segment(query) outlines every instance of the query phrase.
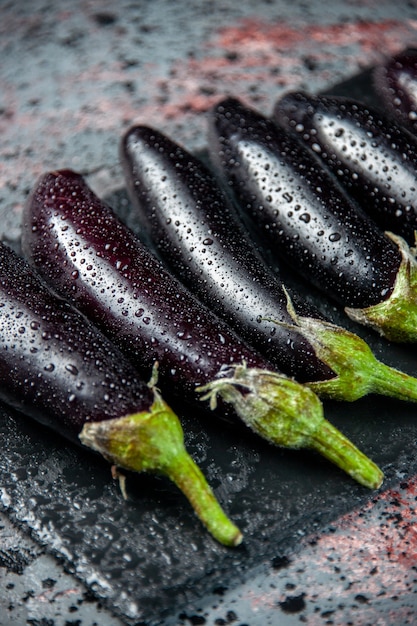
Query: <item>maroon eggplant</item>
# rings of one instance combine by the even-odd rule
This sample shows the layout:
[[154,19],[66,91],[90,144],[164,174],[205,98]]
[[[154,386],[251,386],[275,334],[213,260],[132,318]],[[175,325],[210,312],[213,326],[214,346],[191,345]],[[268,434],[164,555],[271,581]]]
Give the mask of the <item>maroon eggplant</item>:
[[209,169],[197,158],[157,130],[146,126],[136,126],[127,131],[121,142],[121,158],[128,189],[141,226],[166,265],[201,301],[222,318],[279,369],[301,382],[309,384],[319,396],[342,400],[354,400],[372,391],[405,399],[417,401],[417,380],[378,362],[362,338],[326,321],[315,308],[295,294],[287,291],[278,274],[272,272],[259,254],[230,201]]
[[240,210],[252,224],[276,257],[287,262],[306,279],[344,306],[346,311],[354,320],[372,327],[389,339],[395,341],[417,341],[417,264],[406,243],[401,238],[385,236],[346,194],[331,173],[325,170],[319,159],[295,137],[259,113],[230,98],[221,102],[214,108],[210,120],[210,154],[221,176],[233,191]]
[[355,100],[343,97],[313,96],[298,92],[288,94],[276,103],[273,117],[279,124],[296,133],[300,140],[312,149],[337,178],[339,182],[358,204],[384,231],[389,231],[404,238],[409,245],[414,245],[417,226],[417,139],[396,123],[376,110]]
[[324,419],[321,402],[313,392],[270,368],[269,362],[248,347],[224,324],[187,291],[162,265],[140,241],[92,191],[80,175],[67,170],[43,175],[35,187],[25,207],[22,240],[23,252],[52,288],[68,299],[108,335],[142,372],[156,360],[159,365],[159,384],[165,395],[174,395],[184,402],[197,403],[203,396],[215,410],[218,397],[252,429],[269,441],[287,447],[313,447],[344,469],[358,480],[373,486],[381,481],[380,471],[337,430]]
[[390,57],[375,67],[373,71],[373,79],[375,90],[380,99],[381,107],[389,114],[413,133],[417,133],[417,56],[416,51],[406,51]]
[[163,399],[151,380],[148,385],[139,375],[128,359],[99,331],[69,304],[50,291],[25,261],[4,244],[0,242],[0,335],[1,341],[0,364],[0,399],[22,413],[53,429],[71,441],[83,444],[100,453],[115,466],[129,470],[161,473],[172,479],[188,498],[202,521],[217,540],[227,545],[237,545],[242,539],[240,531],[225,515],[200,471],[184,448],[183,433],[179,420]]

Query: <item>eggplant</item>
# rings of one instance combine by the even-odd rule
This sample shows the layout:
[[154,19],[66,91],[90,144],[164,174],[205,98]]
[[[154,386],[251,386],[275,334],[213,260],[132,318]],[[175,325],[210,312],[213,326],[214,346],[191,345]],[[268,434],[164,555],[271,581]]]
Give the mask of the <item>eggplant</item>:
[[167,266],[195,295],[270,361],[274,366],[312,388],[319,396],[339,400],[355,400],[371,392],[417,401],[417,380],[378,361],[367,344],[359,337],[323,318],[316,308],[285,288],[278,274],[272,272],[261,257],[247,231],[237,217],[236,210],[212,173],[203,162],[157,130],[146,126],[134,126],[125,133],[120,146],[121,160],[132,205],[148,239]]
[[319,159],[295,137],[269,119],[235,99],[229,97],[216,105],[210,117],[209,145],[211,158],[221,177],[233,193],[240,211],[262,240],[267,243],[275,257],[288,263],[306,279],[343,306],[347,314],[357,322],[372,327],[391,341],[415,342],[417,337],[417,267],[415,259],[405,241],[399,237],[385,235],[367,215],[348,197],[332,174],[324,168]]
[[51,292],[24,259],[0,241],[0,400],[27,416],[54,430],[73,442],[84,445],[99,453],[116,467],[134,471],[162,474],[170,478],[188,498],[198,516],[217,540],[229,546],[238,545],[242,539],[240,531],[225,515],[201,472],[185,449],[182,428],[178,418],[162,397],[155,385],[155,381],[145,382],[127,358],[100,332],[68,303]]
[[413,133],[417,133],[417,56],[416,51],[406,51],[390,57],[375,67],[372,73],[374,87],[379,99],[380,104],[383,109],[395,119]]
[[365,212],[385,231],[391,232],[405,239],[410,246],[414,245],[417,226],[417,140],[401,126],[373,108],[347,97],[312,96],[298,92],[287,94],[275,104],[273,117],[280,125],[296,133],[299,139],[314,152],[335,176],[346,191]]
[[41,177],[25,205],[23,222],[22,247],[25,256],[55,291],[69,300],[110,338],[128,357],[141,372],[148,371],[151,364],[158,361],[159,384],[164,394],[201,407],[201,399],[209,401],[209,407],[223,416],[222,406],[230,406],[231,413],[267,440],[278,445],[295,448],[314,448],[362,483],[372,487],[381,483],[381,471],[324,418],[322,405],[318,397],[309,389],[271,369],[268,361],[246,345],[174,278],[115,214],[112,209],[95,195],[81,176],[69,170],[49,172]]
[[[268,358],[277,368],[300,381],[325,380],[335,377],[335,372],[316,356],[314,349],[298,331],[288,310],[288,295],[260,258],[247,234],[237,221],[226,198],[214,178],[202,162],[156,130],[140,125],[129,130],[122,140],[121,155],[128,191],[140,219],[140,226],[144,228],[159,256],[190,290]],[[298,313],[308,314],[308,308],[292,294],[291,299]],[[279,323],[265,319],[269,317],[276,319]]]

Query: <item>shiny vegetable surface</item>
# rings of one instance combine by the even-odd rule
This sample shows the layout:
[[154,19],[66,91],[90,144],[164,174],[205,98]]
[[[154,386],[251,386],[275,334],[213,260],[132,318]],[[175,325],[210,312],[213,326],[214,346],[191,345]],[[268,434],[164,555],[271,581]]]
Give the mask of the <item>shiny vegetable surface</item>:
[[289,295],[277,274],[271,272],[256,250],[252,241],[238,219],[234,208],[212,174],[199,159],[155,129],[144,126],[135,126],[126,133],[121,144],[121,156],[128,188],[140,222],[159,254],[169,267],[199,298],[269,359],[277,367],[301,382],[307,382],[319,395],[341,400],[354,400],[372,391],[404,399],[417,400],[417,380],[378,362],[365,342],[357,336],[325,320],[314,307],[293,294]]
[[241,540],[240,531],[226,517],[200,471],[184,448],[182,428],[176,416],[164,401],[153,385],[142,382],[133,366],[111,342],[71,306],[51,293],[25,261],[0,242],[0,399],[18,410],[60,433],[72,441],[80,442],[98,452],[112,463],[123,469],[161,473],[173,480],[189,499],[199,517],[216,539],[227,545],[237,545]]
[[384,62],[376,66],[373,71],[374,86],[376,91],[380,98],[380,105],[384,109],[412,132],[417,134],[417,55],[410,52],[403,52],[392,57],[387,58]]
[[284,446],[314,448],[337,464],[359,481],[370,486],[381,484],[381,472],[339,432],[324,419],[321,403],[312,391],[270,369],[268,362],[240,341],[232,331],[215,317],[176,280],[169,274],[143,244],[90,189],[79,174],[66,170],[44,175],[39,181],[25,207],[22,244],[25,254],[54,289],[72,300],[77,307],[107,333],[143,372],[156,360],[159,364],[159,383],[164,393],[175,395],[183,400],[196,403],[202,391],[214,410],[219,396],[250,427],[269,441]]
[[358,322],[371,326],[389,339],[397,341],[415,341],[417,337],[417,264],[406,243],[399,238],[385,236],[375,225],[347,196],[332,175],[324,169],[318,158],[292,135],[252,109],[247,108],[235,99],[227,99],[216,106],[211,116],[210,135],[210,153],[221,175],[232,189],[241,210],[269,245],[273,254],[289,263],[307,279],[344,306],[347,313]]
[[[279,368],[302,382],[332,378],[336,374],[317,357],[312,346],[298,331],[288,310],[287,294],[273,274],[269,272],[254,248],[247,234],[236,220],[229,203],[213,176],[199,160],[154,129],[143,127],[134,127],[127,133],[122,142],[121,153],[127,185],[142,226],[146,229],[160,256],[188,287],[213,310],[220,315]],[[291,296],[299,314],[307,313],[308,305]]]
[[417,139],[407,132],[398,124],[384,116],[378,111],[356,101],[342,97],[313,96],[297,92],[288,94],[275,105],[274,119],[287,128],[296,132],[300,140],[315,152],[364,211],[374,219],[383,230],[391,231],[405,239],[409,245],[414,245],[417,226]]

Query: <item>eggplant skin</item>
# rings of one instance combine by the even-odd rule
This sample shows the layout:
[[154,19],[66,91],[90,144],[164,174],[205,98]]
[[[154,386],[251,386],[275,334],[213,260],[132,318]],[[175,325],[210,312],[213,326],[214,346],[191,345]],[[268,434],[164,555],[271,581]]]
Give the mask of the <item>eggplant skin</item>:
[[[287,375],[293,376],[300,382],[331,379],[336,374],[317,357],[313,347],[294,327],[294,322],[287,309],[287,295],[277,275],[270,272],[257,251],[247,232],[241,225],[231,204],[215,178],[202,162],[163,134],[149,127],[139,126],[130,129],[122,139],[121,156],[125,177],[134,208],[155,249],[170,270],[207,306],[223,319],[250,344]],[[320,314],[291,293],[291,298],[297,314],[318,318]]]
[[164,392],[193,402],[197,401],[196,387],[213,381],[223,369],[245,361],[248,367],[270,368],[269,362],[247,346],[226,326],[185,289],[181,283],[165,270],[162,264],[117,217],[110,206],[101,201],[88,186],[83,177],[69,170],[48,173],[41,177],[25,207],[22,234],[22,248],[28,260],[60,295],[67,298],[121,349],[141,372],[149,372],[154,362],[158,361],[159,381]]
[[153,394],[148,385],[140,380],[136,371],[123,355],[99,331],[71,306],[53,294],[40,279],[26,261],[0,241],[0,400],[60,433],[67,438],[79,443],[78,436],[86,422],[99,422],[150,409],[153,399]]
[[412,132],[417,134],[417,53],[407,52],[403,52],[389,58],[384,62],[376,66],[373,71],[373,81],[375,90],[379,97],[382,108],[395,119],[402,124]]
[[392,292],[402,256],[397,248],[351,200],[314,154],[295,137],[257,112],[244,106],[236,99],[229,98],[217,104],[211,115],[209,137],[210,155],[221,176],[234,192],[239,208],[274,254],[289,264],[313,284],[344,306],[355,308],[369,307],[387,299]]
[[343,97],[316,96],[295,92],[286,95],[275,105],[274,119],[288,129],[293,131],[303,143],[316,153],[321,160],[337,178],[340,184],[367,214],[385,231],[390,231],[404,238],[409,245],[414,245],[417,226],[417,139],[398,124],[378,111],[355,100]]

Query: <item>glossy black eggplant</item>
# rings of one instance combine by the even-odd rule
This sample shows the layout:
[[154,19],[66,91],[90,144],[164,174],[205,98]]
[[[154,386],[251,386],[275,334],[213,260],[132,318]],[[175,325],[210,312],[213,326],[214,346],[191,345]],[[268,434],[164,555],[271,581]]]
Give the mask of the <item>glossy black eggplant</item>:
[[307,279],[345,307],[346,312],[357,321],[372,327],[389,339],[397,341],[417,341],[417,264],[406,243],[400,238],[391,238],[383,234],[344,192],[334,177],[324,169],[319,159],[293,136],[254,110],[243,106],[239,101],[229,98],[218,104],[211,114],[209,145],[212,158],[220,174],[233,191],[239,207],[269,245],[273,254],[289,263]]
[[[234,217],[229,204],[213,176],[199,160],[154,129],[142,126],[133,128],[122,138],[121,157],[129,193],[140,218],[140,223],[147,231],[159,255],[177,275],[199,298],[260,351],[278,368],[301,382],[333,378],[336,374],[317,357],[312,346],[296,329],[288,309],[287,294],[274,275],[270,273],[256,251],[247,234]],[[292,294],[291,299],[298,314],[309,315],[308,306]],[[278,325],[266,318],[276,319]]]
[[213,175],[200,160],[157,130],[144,126],[136,126],[127,131],[121,142],[121,158],[128,189],[141,226],[165,263],[194,294],[280,369],[300,382],[307,383],[318,395],[340,400],[354,400],[371,391],[417,402],[417,379],[379,363],[365,342],[357,336],[326,321],[315,308],[296,295],[288,293],[277,274],[271,271],[258,253],[247,231],[238,219],[234,208]]
[[380,105],[389,114],[412,132],[417,135],[417,55],[416,51],[406,51],[390,57],[380,64],[375,67],[373,71],[373,79],[375,90],[379,98]]
[[101,333],[76,310],[48,289],[25,261],[0,242],[0,399],[25,414],[53,429],[72,441],[83,444],[102,454],[107,460],[121,468],[136,471],[148,471],[164,474],[174,481],[189,499],[199,517],[216,539],[227,545],[237,545],[241,540],[241,533],[226,517],[200,471],[184,448],[182,428],[178,419],[153,385],[142,381],[128,359]]
[[337,178],[339,182],[358,204],[383,230],[392,232],[404,238],[409,245],[414,245],[417,226],[417,139],[396,123],[375,109],[354,100],[342,97],[313,96],[298,92],[288,94],[276,103],[274,110],[274,119],[283,126],[295,132],[300,140],[312,149]]
[[162,265],[139,240],[91,190],[81,176],[67,170],[42,176],[25,206],[22,242],[23,250],[29,260],[56,291],[69,299],[122,349],[139,369],[148,371],[150,363],[159,362],[159,384],[164,393],[175,395],[184,401],[197,402],[203,392],[214,410],[219,396],[254,431],[275,444],[291,447],[313,447],[365,484],[374,486],[382,481],[380,471],[339,432],[324,419],[321,402],[312,391],[275,371],[270,370],[268,362],[247,346],[164,269]]

